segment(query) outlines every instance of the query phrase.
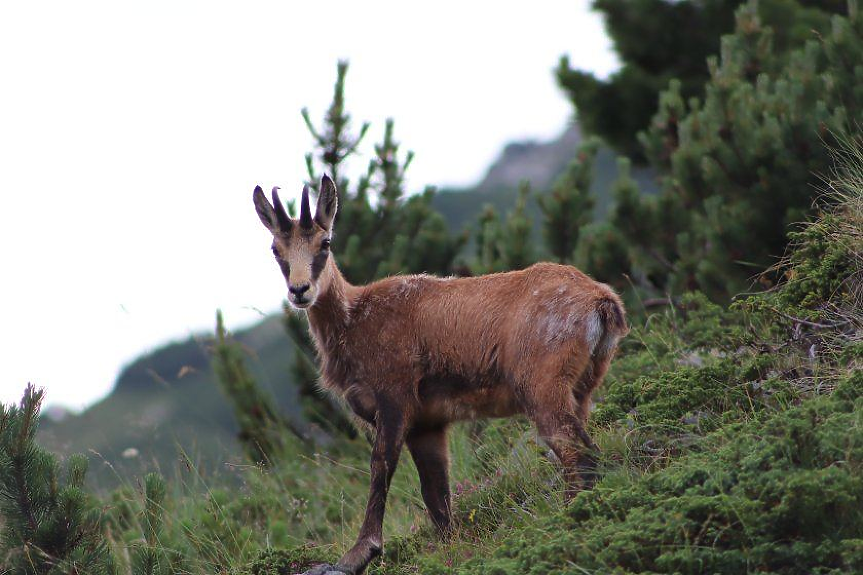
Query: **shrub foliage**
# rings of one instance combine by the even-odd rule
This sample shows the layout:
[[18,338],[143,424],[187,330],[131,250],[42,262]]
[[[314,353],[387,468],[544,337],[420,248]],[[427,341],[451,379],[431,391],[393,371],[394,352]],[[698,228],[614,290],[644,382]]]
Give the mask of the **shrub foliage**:
[[[451,540],[438,540],[424,517],[416,474],[407,460],[394,476],[385,528],[389,540],[370,574],[727,573],[834,573],[863,571],[863,316],[863,151],[859,136],[847,123],[859,113],[863,87],[863,29],[854,3],[847,18],[836,16],[821,39],[801,45],[762,26],[757,7],[750,3],[739,10],[735,32],[722,40],[720,57],[711,61],[702,99],[685,101],[686,90],[674,82],[662,95],[653,123],[640,139],[647,158],[661,171],[662,192],[642,197],[623,158],[610,220],[586,225],[593,200],[587,191],[598,142],[590,139],[541,203],[544,245],[535,243],[527,206],[533,199],[526,183],[511,213],[484,212],[472,244],[473,258],[461,252],[467,237],[450,235],[430,205],[431,191],[408,197],[403,182],[413,154],[402,156],[390,121],[364,175],[352,183],[345,168],[369,129],[367,124],[352,132],[343,94],[347,64],[340,64],[332,103],[319,129],[303,112],[316,147],[306,160],[312,184],[324,170],[338,181],[341,197],[336,252],[349,279],[361,283],[393,272],[484,273],[526,266],[540,257],[578,263],[629,292],[634,326],[596,399],[591,431],[602,449],[599,484],[565,506],[561,479],[529,425],[518,419],[453,430],[451,435],[456,525]],[[339,406],[318,395],[312,352],[303,320],[292,314],[284,322],[298,349],[293,376],[299,381],[305,421],[286,421],[247,371],[245,354],[218,319],[213,352],[223,391],[232,401],[250,465],[232,465],[224,475],[204,479],[185,456],[176,483],[153,474],[106,495],[85,487],[87,457],[74,456],[62,463],[35,443],[42,392],[29,385],[20,404],[0,408],[0,571],[40,574],[80,573],[284,575],[333,559],[353,541],[367,491],[368,443],[353,433]],[[815,175],[828,176],[833,158],[821,139],[844,145],[826,195],[813,204]],[[768,291],[733,298],[756,272]],[[811,223],[788,227],[815,213]]]

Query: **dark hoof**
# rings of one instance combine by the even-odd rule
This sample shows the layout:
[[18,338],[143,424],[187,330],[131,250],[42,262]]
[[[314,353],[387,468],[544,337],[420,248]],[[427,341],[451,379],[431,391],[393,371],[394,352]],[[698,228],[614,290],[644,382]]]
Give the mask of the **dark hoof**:
[[593,471],[588,472],[581,472],[580,474],[581,486],[583,490],[590,490],[594,487],[598,480],[600,476],[597,472]]
[[596,482],[597,482],[601,474],[597,471],[598,465],[598,460],[593,454],[585,453],[578,458],[577,467],[582,488],[586,490],[592,489]]

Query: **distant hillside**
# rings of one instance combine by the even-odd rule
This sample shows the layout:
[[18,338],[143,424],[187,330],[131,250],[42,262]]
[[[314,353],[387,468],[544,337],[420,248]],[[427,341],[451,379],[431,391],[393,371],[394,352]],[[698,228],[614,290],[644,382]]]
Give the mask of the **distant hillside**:
[[[68,415],[57,423],[48,419],[42,424],[40,440],[47,447],[61,453],[90,452],[96,480],[102,485],[110,485],[115,474],[126,475],[157,466],[169,474],[178,463],[180,448],[211,473],[220,462],[239,459],[239,446],[235,439],[236,429],[230,407],[217,388],[207,351],[210,338],[203,336],[170,344],[140,357],[123,370],[111,394],[79,415]],[[293,359],[293,348],[278,317],[270,317],[250,328],[236,333],[235,338],[250,351],[249,365],[259,382],[276,396],[284,412],[297,415],[294,389],[288,380],[289,368]]]
[[[466,226],[473,226],[485,205],[489,204],[503,214],[514,205],[520,181],[527,180],[535,194],[546,193],[573,158],[583,138],[580,128],[573,124],[557,138],[548,142],[525,141],[508,144],[490,167],[482,180],[473,187],[461,189],[441,189],[434,199],[434,205],[445,217],[452,231],[459,231]],[[591,190],[596,199],[595,215],[601,218],[605,216],[611,201],[609,190],[617,175],[616,154],[607,147],[601,147],[596,159],[593,184]],[[654,175],[650,168],[634,167],[631,175],[639,184],[643,192],[652,193],[657,190]],[[527,207],[539,223],[539,209],[534,201]]]
[[[40,438],[44,445],[60,453],[93,452],[95,476],[100,483],[110,484],[115,475],[130,475],[155,464],[168,473],[177,466],[179,447],[211,473],[223,461],[240,459],[232,410],[218,390],[207,350],[207,335],[166,345],[137,359],[124,369],[110,395],[80,415],[68,415],[57,421],[46,418]],[[491,204],[504,213],[513,206],[519,182],[527,178],[537,193],[545,192],[573,157],[582,137],[579,129],[573,125],[552,142],[520,142],[507,145],[481,182],[469,189],[441,191],[435,198],[435,205],[445,216],[451,229],[458,230],[473,224],[485,204]],[[289,369],[295,353],[278,317],[271,317],[234,336],[251,351],[250,365],[259,382],[274,394],[285,413],[298,415]],[[604,214],[608,204],[607,191],[616,174],[614,155],[607,149],[602,149],[597,159],[594,188],[597,199],[597,214]],[[645,170],[636,170],[634,174],[645,190],[653,189],[652,178]],[[534,201],[529,207],[538,219],[538,212]]]

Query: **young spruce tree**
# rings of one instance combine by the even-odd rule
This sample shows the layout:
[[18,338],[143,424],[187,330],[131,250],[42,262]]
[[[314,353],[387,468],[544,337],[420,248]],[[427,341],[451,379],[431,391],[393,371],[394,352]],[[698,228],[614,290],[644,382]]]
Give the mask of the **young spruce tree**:
[[[601,137],[619,152],[641,161],[645,160],[644,150],[635,135],[646,128],[657,111],[658,95],[666,89],[670,80],[677,79],[684,99],[703,96],[705,84],[711,76],[706,59],[719,51],[721,37],[734,29],[734,14],[742,0],[593,0],[592,7],[602,14],[608,34],[622,63],[621,68],[607,79],[598,79],[592,73],[572,68],[568,58],[562,57],[556,72],[558,82],[575,106],[579,123],[587,132]],[[813,30],[820,34],[829,34],[831,14],[846,13],[846,0],[760,0],[758,8],[759,17],[775,30],[774,43],[778,50],[785,53],[811,39]]]
[[595,158],[600,146],[600,141],[596,138],[588,138],[580,147],[575,158],[571,162],[564,173],[559,177],[548,194],[541,195],[537,198],[543,217],[543,233],[546,245],[556,261],[560,263],[572,263],[582,227],[591,221],[595,201],[590,192]]
[[[388,275],[422,272],[448,274],[453,272],[455,260],[467,236],[451,236],[441,215],[432,208],[433,189],[428,188],[421,194],[406,196],[405,174],[413,158],[413,152],[407,152],[402,159],[399,153],[400,145],[394,138],[394,121],[387,119],[382,141],[374,146],[374,153],[364,174],[353,184],[345,174],[347,160],[356,155],[370,125],[364,122],[357,133],[352,132],[350,115],[345,108],[345,79],[348,69],[347,62],[339,62],[332,103],[325,114],[321,129],[314,126],[307,108],[302,114],[314,142],[314,151],[306,155],[309,186],[316,190],[322,173],[328,174],[337,184],[339,200],[332,248],[340,269],[350,282],[363,284]],[[306,416],[327,430],[352,434],[353,428],[340,407],[317,388],[318,372],[314,361],[315,353],[309,334],[305,315],[287,311],[284,326],[297,348],[293,374],[304,402]]]
[[246,354],[240,344],[233,340],[225,329],[221,311],[217,311],[213,358],[213,366],[220,388],[233,407],[235,416],[239,429],[238,438],[248,457],[253,462],[265,465],[271,463],[278,455],[283,446],[286,432],[291,433],[302,442],[308,441],[308,436],[296,425],[280,415],[274,399],[257,384],[247,368],[245,358]]
[[0,405],[0,566],[8,573],[41,575],[85,573],[95,575],[116,573],[115,564],[103,533],[104,518],[99,504],[83,489],[88,464],[84,455],[75,455],[69,458],[64,472],[56,457],[37,445],[35,440],[44,392],[29,384],[20,405]]
[[[605,270],[626,273],[645,295],[664,296],[698,288],[719,301],[751,288],[751,279],[776,262],[786,249],[788,226],[805,219],[811,213],[819,176],[830,172],[832,163],[827,144],[861,114],[863,90],[863,22],[853,1],[848,17],[834,16],[829,34],[787,54],[774,48],[772,30],[762,25],[755,1],[740,8],[735,33],[723,38],[720,56],[709,60],[710,79],[704,90],[704,99],[686,101],[677,81],[661,96],[658,113],[640,140],[651,163],[661,173],[661,191],[656,197],[639,194],[633,182],[625,178],[614,190],[616,205],[611,211],[608,226],[596,226],[584,235],[591,248],[578,251],[606,262],[625,253],[625,258]],[[609,282],[598,269],[588,266],[599,278]]]
[[530,184],[525,181],[520,184],[518,197],[514,209],[502,219],[491,205],[487,205],[478,220],[478,229],[476,235],[476,258],[474,262],[472,272],[476,274],[482,274],[522,269],[537,261],[532,236],[533,222],[526,209],[531,195]]

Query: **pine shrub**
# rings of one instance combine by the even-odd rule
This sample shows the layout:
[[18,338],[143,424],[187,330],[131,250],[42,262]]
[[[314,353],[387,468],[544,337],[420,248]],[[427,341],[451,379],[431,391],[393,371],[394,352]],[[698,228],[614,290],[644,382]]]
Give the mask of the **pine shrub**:
[[98,503],[85,491],[84,484],[87,468],[87,458],[81,455],[74,455],[66,462],[65,471],[55,456],[37,445],[35,441],[44,392],[29,384],[19,405],[0,405],[0,529],[0,565],[14,573],[41,574],[86,573],[95,575],[114,573],[115,566],[103,533],[104,517]]

